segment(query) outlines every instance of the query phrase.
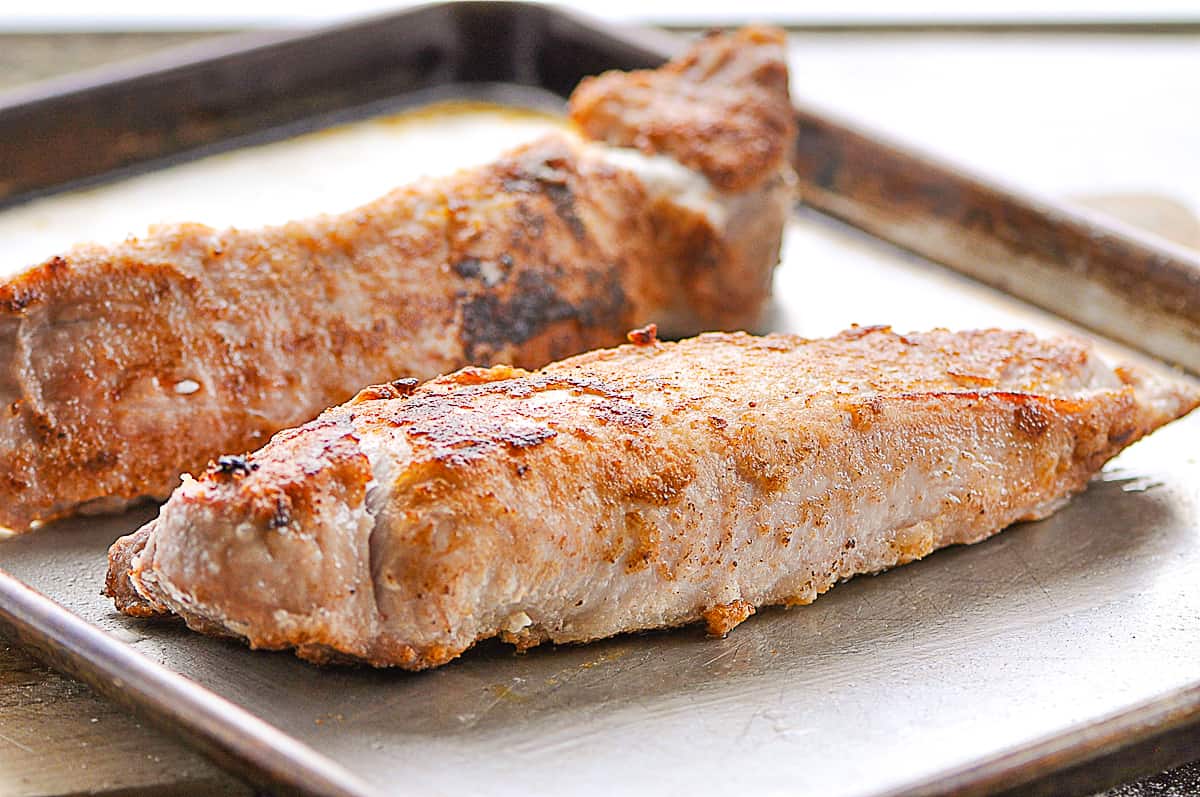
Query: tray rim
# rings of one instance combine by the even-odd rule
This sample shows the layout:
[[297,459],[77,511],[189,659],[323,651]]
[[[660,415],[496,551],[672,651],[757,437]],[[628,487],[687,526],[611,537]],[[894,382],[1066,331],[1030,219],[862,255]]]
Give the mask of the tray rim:
[[327,797],[374,797],[379,792],[338,764],[260,718],[197,683],[146,656],[0,569],[0,630],[49,666],[84,682],[132,712],[177,735],[224,768],[232,770],[261,787],[293,794]]
[[[184,740],[223,767],[268,791],[327,797],[373,797],[380,792],[339,764],[248,711],[139,652],[4,571],[0,565],[0,631],[52,667],[86,683],[123,706]],[[877,795],[881,797],[933,797],[937,795],[984,795],[1037,783],[1048,784],[1071,767],[1114,758],[1142,742],[1169,735],[1200,739],[1200,678],[1195,683],[1105,717]],[[469,14],[472,7],[490,6],[491,13],[538,14],[546,25],[570,25],[587,35],[615,40],[655,60],[663,60],[679,48],[681,39],[658,30],[611,25],[568,10],[526,2],[484,3],[434,3],[312,30],[284,32],[265,31],[227,35],[0,93],[0,111],[33,106],[150,75],[184,70],[232,56],[298,42],[320,42],[324,36],[450,7]],[[1086,218],[1089,224],[1129,238],[1153,250],[1163,243],[1154,237]],[[1055,213],[1074,213],[1059,203],[1037,200],[1040,209]],[[1000,187],[998,191],[1031,202],[1021,194]],[[154,158],[151,166],[165,165],[166,159]]]

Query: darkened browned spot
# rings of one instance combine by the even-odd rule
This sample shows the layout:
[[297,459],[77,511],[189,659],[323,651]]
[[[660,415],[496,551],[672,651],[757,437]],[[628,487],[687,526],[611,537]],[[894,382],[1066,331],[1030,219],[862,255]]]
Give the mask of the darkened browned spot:
[[101,470],[110,467],[118,461],[119,457],[117,453],[112,451],[99,451],[85,461],[84,467],[89,470]]
[[[489,395],[500,395],[515,399],[524,399],[543,391],[560,390],[602,398],[601,402],[588,402],[587,408],[595,414],[629,423],[647,423],[650,413],[634,404],[630,396],[604,380],[586,375],[531,374],[504,366],[489,369],[469,369],[431,383],[436,386],[453,385],[449,392],[434,391],[418,392],[405,402],[395,402],[381,416],[394,425],[414,427],[414,434],[423,434],[450,444],[455,438],[453,430],[457,423],[461,434],[471,438],[470,430],[499,434],[503,424],[522,430],[543,426],[522,402],[514,402],[499,410],[478,405],[478,398]],[[521,445],[526,438],[524,431],[497,438],[493,442]],[[552,431],[545,428],[535,436],[547,440]]]
[[520,397],[527,397],[542,391],[562,389],[581,394],[587,394],[612,399],[631,400],[631,394],[622,390],[617,386],[599,377],[584,373],[570,374],[538,373],[505,385],[502,389],[507,394]]
[[546,221],[545,216],[531,208],[528,202],[518,199],[515,206],[519,218],[519,222],[510,233],[510,239],[515,247],[523,244],[526,238],[540,239],[545,231]]
[[460,260],[453,265],[454,271],[464,278],[472,279],[476,279],[482,276],[482,271],[480,259],[473,257],[468,257]]
[[544,426],[522,425],[512,419],[494,418],[477,414],[459,413],[413,425],[408,431],[410,436],[426,440],[430,446],[432,457],[451,466],[461,466],[485,457],[502,446],[513,448],[528,448],[555,437],[557,432]]
[[504,189],[511,192],[530,193],[541,193],[550,199],[556,213],[565,224],[575,239],[582,241],[587,235],[586,226],[578,214],[571,182],[572,174],[567,168],[569,162],[564,158],[551,157],[537,164],[521,164],[512,177],[503,183]]
[[1140,429],[1136,426],[1121,426],[1110,430],[1108,436],[1109,443],[1115,446],[1124,446],[1130,442],[1138,433]]
[[[535,446],[556,436],[557,432],[542,422],[527,415],[522,404],[515,402],[503,411],[477,406],[473,401],[477,396],[499,393],[514,395],[530,394],[526,380],[514,379],[465,385],[450,393],[418,393],[388,409],[387,420],[405,428],[410,438],[422,441],[433,458],[451,466],[463,466],[486,456],[502,447],[520,449]],[[477,369],[482,377],[494,373],[495,369]]]
[[463,258],[454,263],[453,267],[454,271],[465,279],[479,280],[489,287],[497,285],[505,281],[508,277],[514,262],[511,256],[503,253],[490,269],[485,269],[483,260],[477,257],[469,256]]
[[590,411],[592,415],[603,422],[632,427],[648,427],[653,417],[653,413],[627,399],[618,399],[590,406]]
[[[54,288],[54,280],[65,275],[72,268],[65,258],[56,255],[39,266],[13,278],[13,281],[0,284],[0,311],[15,313],[22,312],[25,308],[47,299]],[[142,264],[138,264],[142,268],[146,267]]]
[[214,476],[228,475],[242,478],[259,469],[260,465],[248,461],[244,455],[222,455],[216,461],[210,464],[207,470],[207,474]]
[[[320,511],[321,496],[335,495],[352,507],[359,505],[365,498],[366,487],[372,476],[370,464],[349,427],[349,419],[323,416],[301,427],[278,434],[271,444],[255,454],[252,462],[245,457],[222,457],[205,472],[201,479],[202,483],[228,484],[231,479],[236,479],[238,492],[250,501],[248,516],[261,528],[283,528],[279,524],[285,513],[289,523]],[[285,446],[286,440],[303,441],[303,446]]]
[[274,514],[270,517],[269,528],[276,529],[287,527],[291,522],[291,517],[289,503],[285,497],[276,498]]
[[610,325],[624,316],[627,300],[619,281],[611,280],[605,289],[595,293],[589,292],[589,298],[574,304],[562,296],[547,275],[522,270],[511,289],[502,294],[496,291],[485,291],[463,302],[461,340],[468,359],[485,359],[487,353],[508,344],[519,344],[528,341],[556,322],[575,321],[584,327]]
[[519,428],[511,427],[503,430],[500,441],[505,445],[512,448],[524,448],[534,446],[556,436],[557,432],[546,427],[535,427]]
[[575,198],[569,183],[565,179],[561,182],[545,183],[545,192],[550,198],[558,215],[566,224],[571,233],[576,240],[583,240],[587,234],[586,228],[575,207]]
[[1033,401],[1020,404],[1014,411],[1014,419],[1017,429],[1026,436],[1033,438],[1041,437],[1050,427],[1051,421],[1044,409]]

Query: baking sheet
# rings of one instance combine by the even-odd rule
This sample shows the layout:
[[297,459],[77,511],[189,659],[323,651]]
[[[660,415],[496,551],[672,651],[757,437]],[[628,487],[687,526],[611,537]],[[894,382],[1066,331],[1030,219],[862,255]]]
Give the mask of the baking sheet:
[[[231,701],[352,772],[381,793],[634,793],[701,794],[738,791],[859,796],[907,793],[1004,753],[1071,732],[1136,705],[1196,686],[1200,675],[1200,464],[1200,417],[1175,424],[1117,458],[1086,493],[1048,521],[1019,526],[984,544],[940,552],[919,563],[841,585],[809,607],[765,610],[722,640],[707,639],[700,628],[623,637],[582,647],[545,648],[518,655],[500,644],[485,644],[447,667],[424,674],[313,668],[286,654],[252,652],[235,643],[197,636],[175,624],[124,619],[100,595],[107,544],[154,515],[149,508],[115,518],[74,520],[2,544],[3,569],[138,652]],[[799,214],[791,225],[777,282],[772,328],[809,335],[829,334],[852,323],[892,323],[896,328],[1022,326],[1045,332],[1070,331],[1069,324],[815,215]],[[404,121],[376,122],[148,175],[155,191],[169,194],[174,180],[189,187],[192,218],[206,218],[206,174],[252,187],[257,175],[284,154],[310,180],[329,180],[328,195],[358,201],[354,174],[316,168],[334,148],[370,138],[370,157],[420,152],[422,169],[439,172],[496,141],[496,126],[554,124],[477,108],[454,108]],[[51,238],[56,206],[116,214],[137,186],[117,184],[0,213],[0,229],[41,217]],[[442,146],[448,125],[456,129],[455,147]],[[1138,356],[1106,343],[1111,356]]]
[[[937,553],[923,562],[840,586],[810,607],[762,611],[724,640],[709,640],[696,628],[516,655],[502,645],[486,644],[448,667],[425,674],[314,669],[285,654],[253,653],[232,642],[202,638],[174,625],[118,617],[99,593],[107,544],[153,515],[149,508],[116,518],[75,520],[0,545],[0,567],[72,611],[68,616],[20,591],[0,590],[18,633],[54,662],[184,730],[225,763],[289,793],[660,793],[757,791],[843,795],[985,793],[1200,718],[1200,599],[1193,585],[1200,560],[1196,460],[1200,418],[1181,422],[1127,451],[1083,496],[1047,522],[1020,526],[983,545]],[[58,196],[0,213],[0,254],[8,271],[83,237],[115,238],[171,218],[248,225],[355,204],[422,172],[438,172],[488,155],[509,142],[511,115],[486,114],[478,131],[441,112],[399,122],[374,122],[262,149],[239,151],[80,194]],[[1073,331],[1069,323],[810,213],[793,222],[777,283],[772,328],[824,335],[853,323],[893,323],[898,329],[1020,325],[1044,332]],[[573,20],[527,9],[463,4],[326,34],[357,54],[380,50],[387,35],[430,36],[429,81],[498,75],[492,56],[521,81],[563,89],[577,71],[630,63],[657,51]],[[850,158],[829,199],[892,207],[896,199],[858,190],[853,178],[872,158]],[[548,94],[525,87],[492,85],[481,95],[544,108]],[[362,97],[389,107],[429,96],[387,84]],[[509,55],[471,46],[470,29],[522,44]],[[294,57],[312,52],[320,34],[282,45]],[[357,171],[340,166],[353,158],[382,167]],[[484,91],[443,85],[436,96]],[[1115,344],[1105,344],[1106,354],[1139,358]],[[324,96],[325,109],[346,101],[341,94]],[[923,180],[949,178],[924,166]],[[907,229],[919,229],[921,214],[909,214]],[[410,50],[388,42],[402,62]]]

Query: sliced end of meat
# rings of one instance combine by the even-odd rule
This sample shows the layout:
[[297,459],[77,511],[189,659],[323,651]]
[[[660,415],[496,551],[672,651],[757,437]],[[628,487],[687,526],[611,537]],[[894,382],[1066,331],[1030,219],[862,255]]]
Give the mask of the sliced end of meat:
[[665,154],[704,174],[715,186],[726,191],[742,191],[756,187],[782,170],[795,134],[794,116],[789,98],[785,35],[777,29],[753,27],[729,34],[706,37],[678,59],[657,70],[606,73],[582,82],[570,99],[570,117],[588,138],[617,146],[635,148],[647,154]]
[[[274,448],[255,456],[222,456],[197,479],[186,479],[152,524],[116,543],[110,551],[106,590],[120,612],[140,617],[160,613],[168,606],[195,630],[242,637],[255,648],[274,649],[294,644],[297,638],[312,651],[348,649],[347,639],[371,638],[374,603],[370,591],[361,589],[370,560],[368,546],[373,519],[364,505],[373,474],[345,419],[323,417],[304,427],[305,435],[293,430],[276,435]],[[189,556],[192,541],[217,546],[198,559]],[[287,583],[285,600],[262,585]],[[370,649],[350,648],[356,658],[370,658]],[[341,630],[329,634],[330,625]]]
[[143,596],[136,588],[131,579],[134,559],[144,550],[153,530],[154,522],[147,524],[133,534],[121,538],[110,548],[108,556],[109,569],[106,578],[103,594],[112,598],[118,611],[131,616],[140,617],[151,617],[170,613],[166,607]]
[[[160,316],[181,310],[174,297],[187,295],[182,278],[166,266],[146,263],[127,252],[116,254],[97,248],[79,247],[67,256],[55,256],[0,286],[0,525],[21,533],[70,514],[111,513],[147,497],[166,498],[177,482],[176,473],[190,466],[188,435],[159,433],[176,419],[193,419],[169,384],[161,384],[162,364],[183,361],[181,334],[160,323]],[[155,339],[149,352],[137,335],[144,333]]]

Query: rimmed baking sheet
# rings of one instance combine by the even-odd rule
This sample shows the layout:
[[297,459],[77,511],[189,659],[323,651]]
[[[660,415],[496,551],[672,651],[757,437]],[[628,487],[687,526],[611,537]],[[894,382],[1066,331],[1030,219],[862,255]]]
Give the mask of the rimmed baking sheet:
[[[518,656],[502,645],[485,645],[445,668],[424,674],[312,668],[285,654],[252,653],[235,643],[201,637],[173,624],[139,622],[116,615],[100,594],[106,545],[153,515],[150,508],[112,518],[79,518],[0,545],[0,623],[48,659],[175,729],[225,764],[271,789],[318,794],[430,793],[702,793],[747,791],[837,795],[980,794],[1057,774],[1096,755],[1120,756],[1129,746],[1163,733],[1191,734],[1200,709],[1200,593],[1194,586],[1200,567],[1200,417],[1174,425],[1124,453],[1081,497],[1048,521],[1020,526],[978,546],[948,550],[881,576],[855,578],[806,608],[765,610],[723,640],[707,640],[699,629],[623,637],[587,646],[539,649]],[[1016,325],[1046,332],[1079,331],[1068,322],[807,211],[791,224],[771,322],[774,329],[818,336],[855,323],[888,322],[900,329]],[[182,178],[199,180],[239,158],[244,181],[275,152],[301,152],[303,141],[146,175],[152,189]],[[375,146],[421,147],[431,169],[447,116],[434,114],[396,126],[415,140],[383,137]],[[129,182],[95,190],[89,199],[62,195],[0,213],[0,224],[78,202],[110,203],[134,190]],[[618,33],[597,30],[595,51],[576,50],[575,68],[635,65],[613,55]],[[491,85],[489,97],[544,107],[546,92]],[[1103,344],[1111,356],[1143,357],[1115,343]],[[498,117],[483,110],[480,130],[495,129]],[[404,103],[412,91],[370,101]]]

